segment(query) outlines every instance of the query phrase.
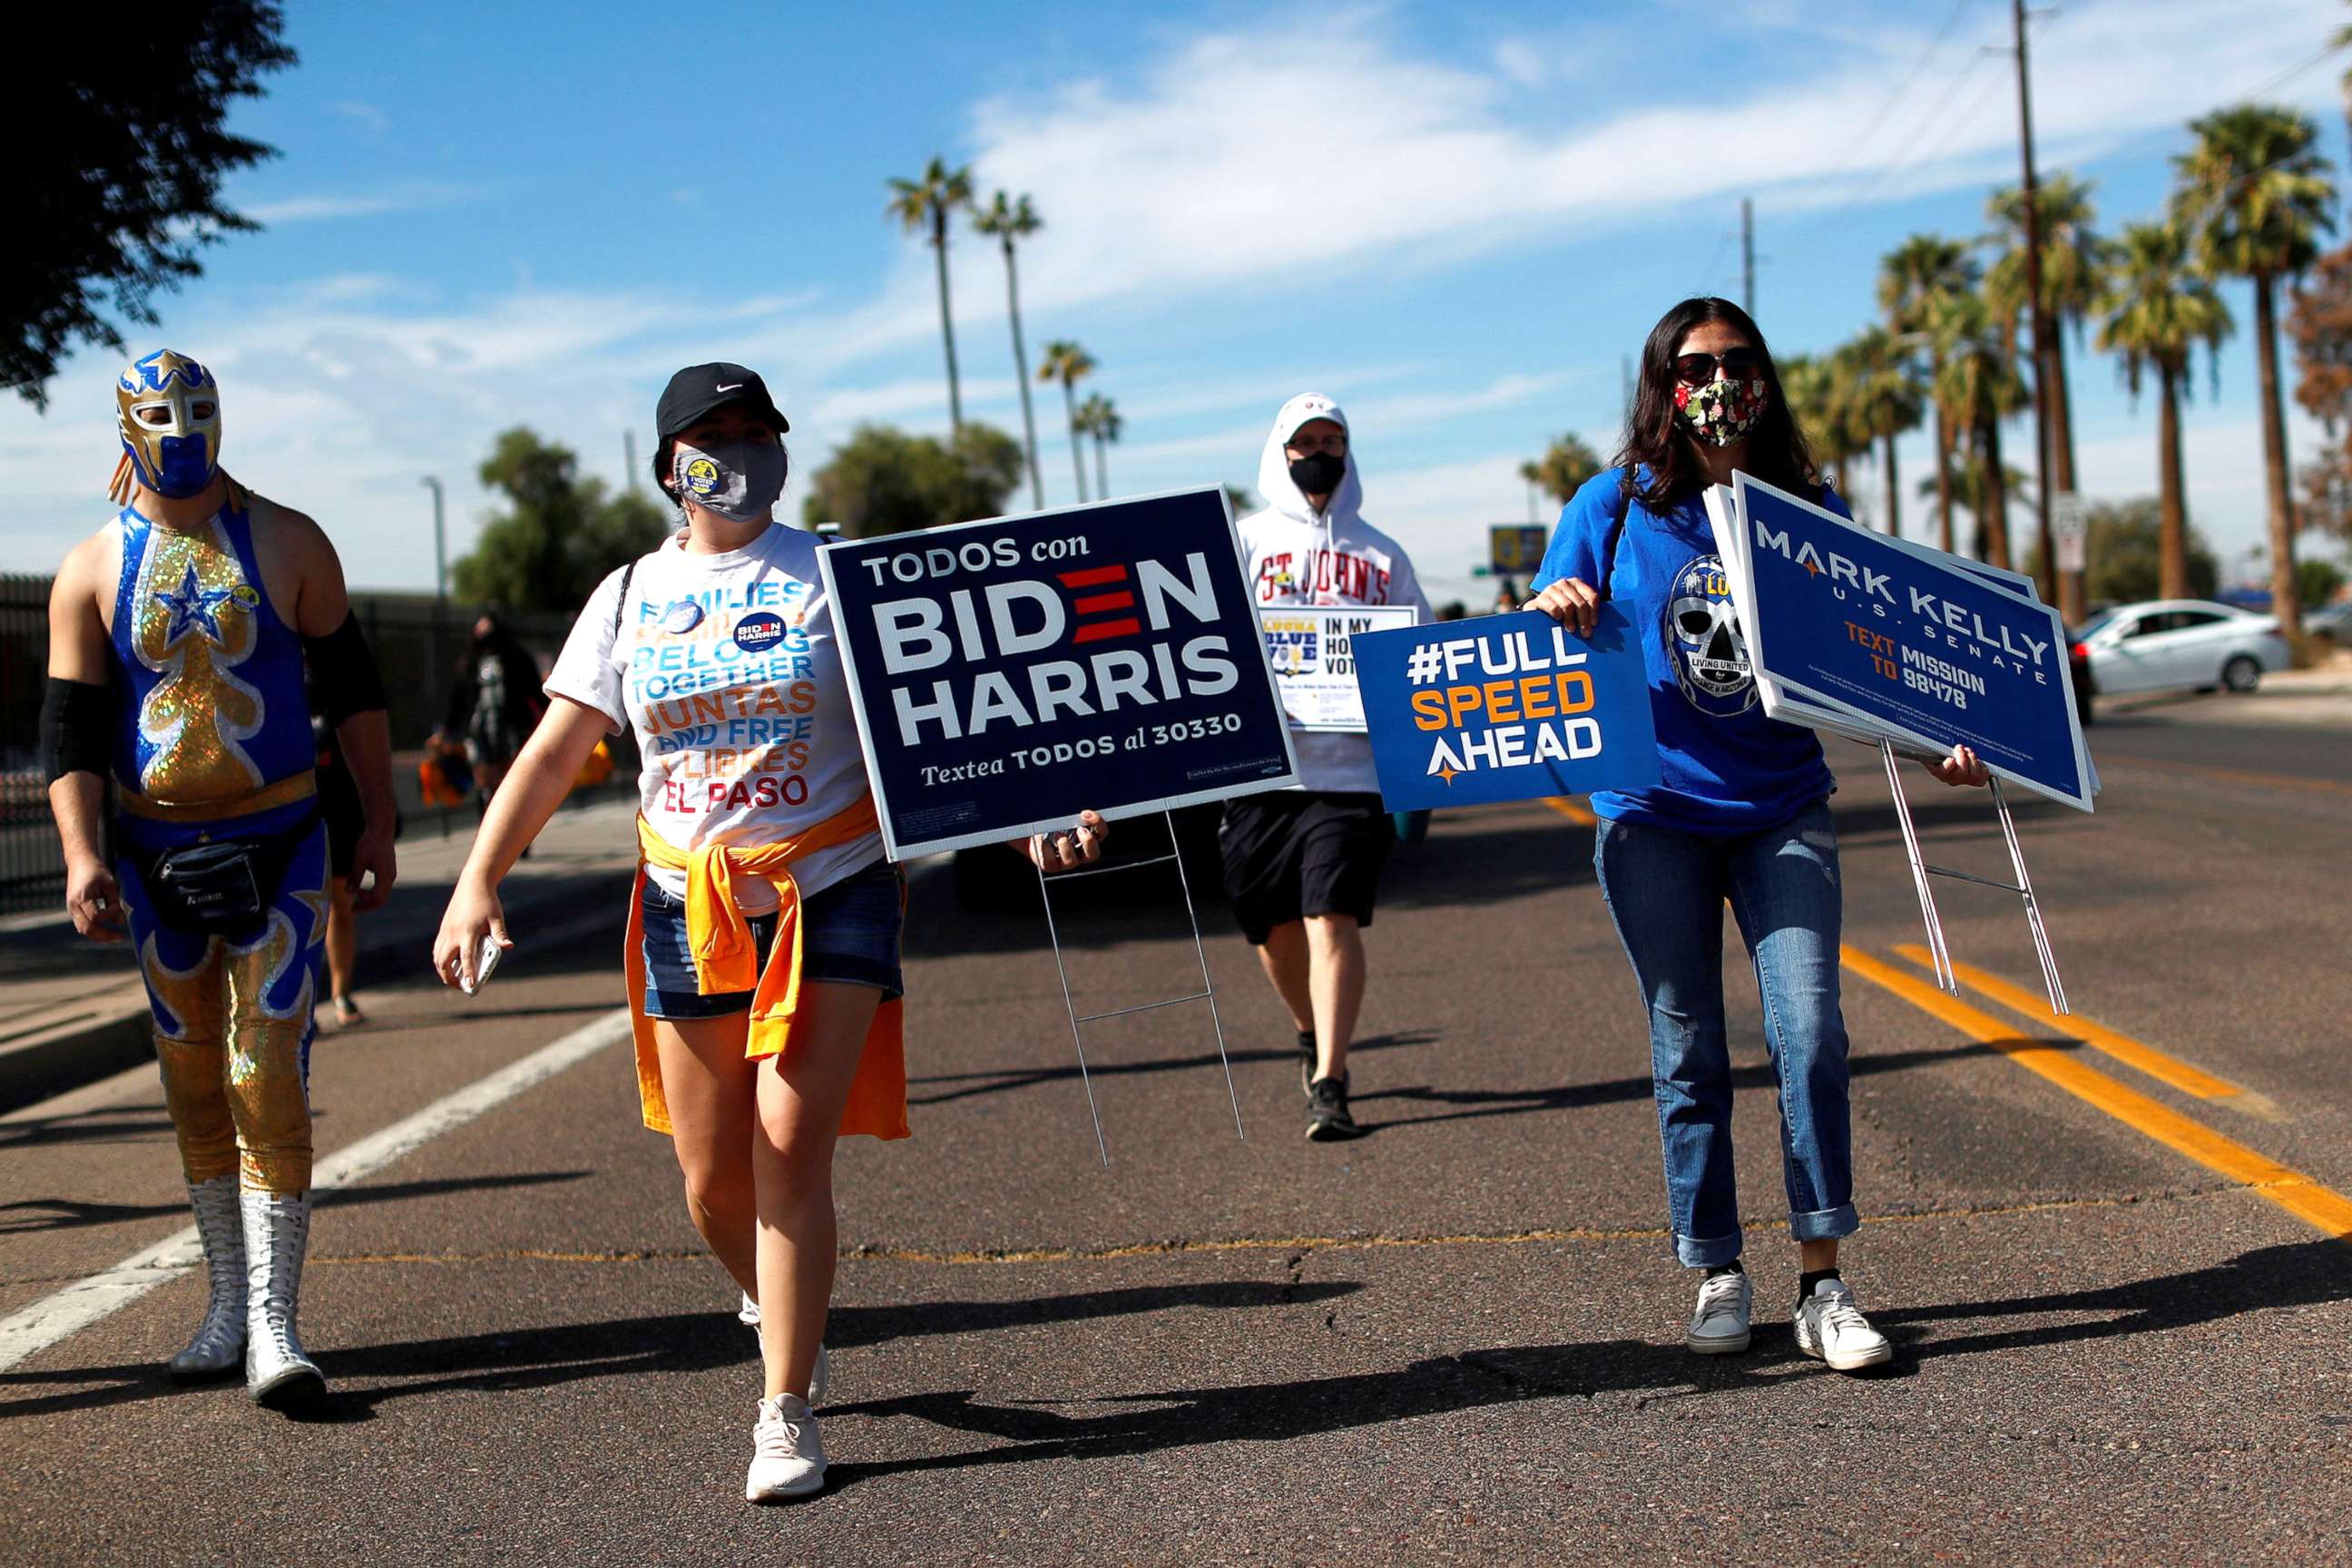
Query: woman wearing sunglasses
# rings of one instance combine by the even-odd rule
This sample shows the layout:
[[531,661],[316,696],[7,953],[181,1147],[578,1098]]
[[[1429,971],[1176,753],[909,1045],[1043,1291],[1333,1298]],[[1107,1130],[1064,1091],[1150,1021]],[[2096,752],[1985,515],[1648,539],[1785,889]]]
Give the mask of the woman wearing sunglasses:
[[[642,755],[639,870],[624,954],[645,1123],[672,1136],[694,1225],[744,1293],[742,1319],[760,1329],[765,1374],[745,1496],[767,1503],[819,1490],[827,1467],[813,1412],[825,1378],[821,1343],[837,1260],[831,1166],[839,1134],[908,1135],[900,1018],[903,880],[884,849],[813,535],[772,519],[787,475],[786,423],[757,374],[732,363],[680,370],[658,402],[654,471],[685,524],[663,547],[611,574],[588,600],[546,684],[550,706],[492,802],[435,941],[435,967],[445,982],[472,991],[485,940],[509,946],[497,885],[562,799],[599,738],[633,726]],[[1097,859],[1104,824],[1087,812],[1073,828],[1013,845],[1047,872]]]
[[[1818,476],[1760,331],[1738,305],[1709,297],[1678,303],[1650,333],[1618,466],[1585,485],[1562,510],[1530,605],[1588,634],[1601,602],[1612,599],[1635,625],[1644,654],[1663,776],[1659,787],[1593,795],[1598,878],[1646,1006],[1675,1250],[1683,1265],[1706,1270],[1685,1341],[1698,1354],[1744,1352],[1751,1342],[1752,1288],[1744,1269],[1730,1131],[1733,1084],[1722,989],[1722,909],[1727,901],[1754,964],[1779,1090],[1784,1178],[1801,1268],[1794,1331],[1800,1350],[1843,1372],[1876,1365],[1892,1354],[1839,1273],[1840,1241],[1860,1224],[1853,1198],[1846,1034],[1839,1001],[1840,880],[1835,831],[1826,802],[1835,784],[1813,731],[1765,717],[1701,494],[1741,471],[1850,516]],[[1983,784],[1983,766],[1965,746],[1930,770],[1947,784]]]

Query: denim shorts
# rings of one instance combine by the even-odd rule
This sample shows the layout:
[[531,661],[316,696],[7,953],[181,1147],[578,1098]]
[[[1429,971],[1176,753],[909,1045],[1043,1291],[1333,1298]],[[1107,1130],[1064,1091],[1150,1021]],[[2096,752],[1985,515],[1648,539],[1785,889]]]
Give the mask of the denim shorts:
[[[866,984],[883,990],[886,1001],[904,994],[901,958],[904,878],[895,864],[881,861],[801,900],[803,980]],[[647,1016],[672,1020],[719,1017],[748,1011],[754,997],[751,991],[699,995],[682,899],[671,894],[648,876],[641,898]],[[773,911],[750,918],[761,967],[764,969],[776,934],[777,916]]]

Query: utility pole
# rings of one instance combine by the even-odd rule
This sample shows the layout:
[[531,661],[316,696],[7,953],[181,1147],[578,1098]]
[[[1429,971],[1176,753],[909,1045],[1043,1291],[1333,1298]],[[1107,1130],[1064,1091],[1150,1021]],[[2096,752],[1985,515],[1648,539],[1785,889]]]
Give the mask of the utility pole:
[[1755,256],[1752,199],[1743,196],[1741,204],[1742,291],[1742,309],[1752,318],[1755,312]]
[[2036,441],[2035,507],[2040,565],[2039,588],[2046,602],[2059,606],[2062,617],[2071,622],[2080,618],[2079,598],[2080,575],[2069,573],[2062,584],[2052,527],[2050,367],[2052,357],[2051,326],[2044,305],[2042,259],[2042,230],[2031,115],[2030,72],[2024,0],[2011,0],[2014,50],[2018,84],[2027,278],[2033,368],[2032,388]]
[[420,482],[432,490],[433,501],[436,575],[436,596],[428,635],[428,692],[442,679],[441,657],[441,641],[446,607],[446,543],[444,523],[444,490],[442,481],[436,476],[425,476]]
[[638,488],[636,452],[633,429],[625,429],[624,435],[625,453],[625,484],[632,492]]

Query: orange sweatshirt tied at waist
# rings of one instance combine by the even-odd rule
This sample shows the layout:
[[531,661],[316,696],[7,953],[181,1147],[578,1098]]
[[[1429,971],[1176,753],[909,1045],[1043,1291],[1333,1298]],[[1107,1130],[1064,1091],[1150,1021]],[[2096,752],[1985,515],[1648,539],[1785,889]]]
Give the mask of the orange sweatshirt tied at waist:
[[[685,917],[701,995],[753,990],[746,1056],[753,1060],[789,1050],[802,969],[801,897],[790,868],[799,858],[879,831],[875,804],[870,793],[845,810],[791,838],[751,846],[708,845],[688,851],[668,844],[641,816],[637,824],[642,859],[631,898],[624,963],[632,1016],[642,1108],[646,1127],[667,1133],[672,1130],[661,1083],[653,1022],[646,1015],[641,900],[646,864],[687,872]],[[872,1019],[839,1131],[890,1139],[908,1136],[901,1000],[884,1000]],[[780,898],[774,943],[764,971],[760,968],[749,919],[736,904],[732,883],[738,872],[769,878]]]

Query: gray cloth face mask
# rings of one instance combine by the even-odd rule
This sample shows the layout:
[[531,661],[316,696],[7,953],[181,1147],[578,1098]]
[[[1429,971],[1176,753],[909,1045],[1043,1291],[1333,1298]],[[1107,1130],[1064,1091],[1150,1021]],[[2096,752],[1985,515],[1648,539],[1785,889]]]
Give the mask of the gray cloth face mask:
[[746,522],[768,519],[784,487],[788,471],[788,457],[782,444],[739,438],[699,449],[679,443],[674,451],[673,472],[679,497],[730,521]]

